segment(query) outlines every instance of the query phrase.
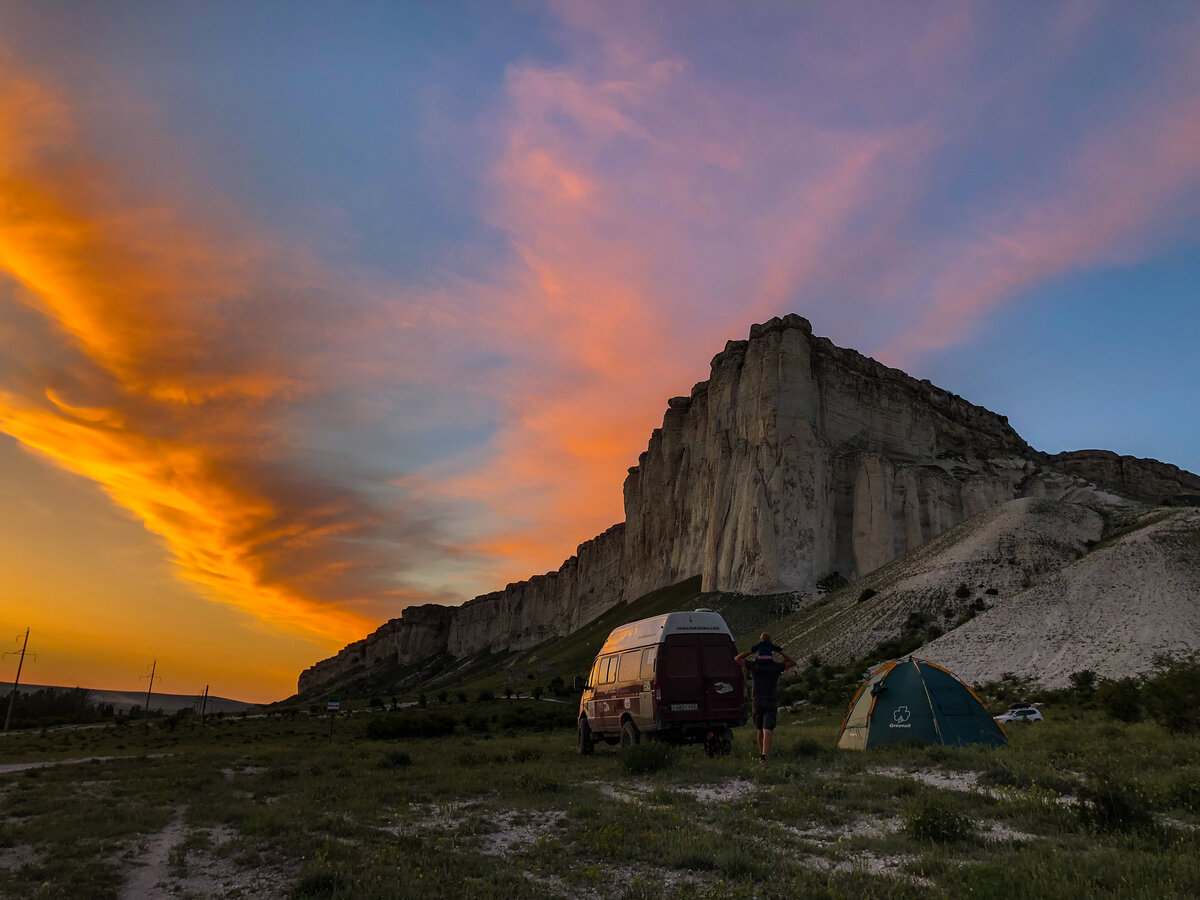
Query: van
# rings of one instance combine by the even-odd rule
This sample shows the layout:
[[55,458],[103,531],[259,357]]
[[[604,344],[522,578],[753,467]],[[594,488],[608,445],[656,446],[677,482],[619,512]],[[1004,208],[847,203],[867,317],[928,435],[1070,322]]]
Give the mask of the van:
[[744,670],[737,664],[734,639],[721,615],[713,611],[701,609],[690,612],[674,612],[625,624],[612,631],[596,657],[587,680],[576,678],[576,689],[582,689],[578,718],[578,751],[590,755],[598,741],[630,747],[645,738],[679,744],[703,742],[709,755],[728,754],[732,746],[731,728],[747,723]]

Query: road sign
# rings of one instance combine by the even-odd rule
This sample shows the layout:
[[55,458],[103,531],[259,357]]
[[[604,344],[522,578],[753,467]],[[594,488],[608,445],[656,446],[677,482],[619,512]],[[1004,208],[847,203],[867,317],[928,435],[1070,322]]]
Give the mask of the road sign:
[[337,696],[332,696],[328,698],[327,707],[327,711],[335,712],[340,710],[340,698]]

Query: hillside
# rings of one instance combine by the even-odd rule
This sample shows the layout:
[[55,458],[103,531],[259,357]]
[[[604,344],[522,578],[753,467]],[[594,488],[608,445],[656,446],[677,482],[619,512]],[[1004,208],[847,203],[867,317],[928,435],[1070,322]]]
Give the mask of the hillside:
[[993,608],[926,646],[921,653],[975,682],[994,680],[1007,672],[1031,676],[1049,688],[1066,686],[1071,673],[1088,668],[1102,677],[1118,678],[1152,669],[1156,654],[1182,655],[1200,648],[1200,509],[1172,510],[1153,509],[1142,514],[1128,529],[1092,548],[1088,554],[1013,596],[1001,596]]
[[1114,504],[1108,496],[1090,506],[1079,502],[1020,499],[976,516],[925,545],[778,622],[774,634],[795,654],[840,664],[859,657],[916,622],[931,640],[916,653],[946,666],[970,682],[983,683],[1010,673],[1030,677],[1048,687],[1063,687],[1073,672],[1089,668],[1104,677],[1120,677],[1150,670],[1158,653],[1181,655],[1200,647],[1200,510]]
[[[1200,504],[1200,478],[1169,464],[1090,449],[1049,456],[1030,447],[1002,416],[815,335],[806,319],[792,315],[751,327],[747,340],[729,342],[712,360],[709,379],[694,386],[688,396],[674,397],[624,483],[625,520],[586,542],[557,571],[516,582],[455,607],[411,606],[369,635],[299,673],[298,692],[309,697],[350,684],[378,690],[475,675],[578,632],[611,612],[632,619],[640,599],[695,579],[709,597],[781,595],[803,610],[782,627],[826,659],[853,658],[921,618],[932,639],[973,612],[987,612],[1077,560],[1135,510]],[[822,589],[855,578],[855,588],[825,596]]]

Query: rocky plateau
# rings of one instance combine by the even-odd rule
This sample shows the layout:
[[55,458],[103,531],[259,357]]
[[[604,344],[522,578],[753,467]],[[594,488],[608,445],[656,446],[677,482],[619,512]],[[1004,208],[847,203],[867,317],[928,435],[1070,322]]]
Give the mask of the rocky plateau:
[[[572,632],[615,606],[699,575],[705,591],[757,594],[795,593],[802,603],[818,598],[817,584],[835,575],[845,581],[884,571],[894,561],[927,570],[905,569],[872,604],[853,603],[838,628],[810,621],[830,655],[851,654],[878,635],[895,632],[901,610],[940,603],[947,583],[984,579],[971,568],[992,557],[1005,563],[985,574],[999,601],[984,615],[929,645],[943,658],[982,677],[992,670],[978,662],[986,617],[1035,602],[1034,594],[1015,604],[1043,575],[1076,580],[1046,583],[1041,597],[1074,599],[1071,612],[1062,611],[1042,650],[1006,648],[1006,672],[1018,670],[1017,658],[1052,680],[1066,677],[1052,647],[1086,612],[1087,569],[1069,570],[1099,540],[1115,510],[1139,516],[1159,507],[1172,512],[1165,533],[1197,534],[1196,512],[1175,508],[1200,503],[1200,477],[1171,465],[1092,449],[1049,456],[1030,447],[1000,415],[817,336],[798,314],[752,326],[747,340],[729,342],[712,360],[709,379],[667,402],[664,419],[624,481],[624,520],[583,544],[560,568],[453,607],[417,606],[299,675],[299,693],[311,694],[385,665],[412,665],[439,655],[455,657],[523,650]],[[1136,629],[1137,607],[1147,599],[1131,587],[1125,624],[1111,623],[1113,645],[1120,642],[1120,629]],[[1186,577],[1173,587],[1198,593]]]

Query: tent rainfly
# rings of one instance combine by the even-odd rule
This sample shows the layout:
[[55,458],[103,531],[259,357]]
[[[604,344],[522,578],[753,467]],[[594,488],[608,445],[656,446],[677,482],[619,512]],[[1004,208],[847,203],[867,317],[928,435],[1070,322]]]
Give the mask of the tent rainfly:
[[1005,732],[970,688],[948,670],[933,663],[910,657],[882,663],[872,668],[854,696],[842,725],[838,748],[860,750],[912,740],[933,744],[954,745],[981,744],[1001,745],[1007,741]]

